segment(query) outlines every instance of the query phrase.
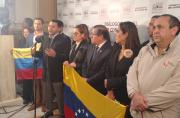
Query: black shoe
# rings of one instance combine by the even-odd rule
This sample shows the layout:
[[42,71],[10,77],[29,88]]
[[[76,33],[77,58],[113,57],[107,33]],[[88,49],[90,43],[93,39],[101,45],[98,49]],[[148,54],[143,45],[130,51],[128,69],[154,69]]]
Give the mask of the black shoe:
[[48,118],[53,115],[53,112],[51,111],[47,111],[49,112],[44,112],[46,113],[42,116],[40,117],[43,118]]

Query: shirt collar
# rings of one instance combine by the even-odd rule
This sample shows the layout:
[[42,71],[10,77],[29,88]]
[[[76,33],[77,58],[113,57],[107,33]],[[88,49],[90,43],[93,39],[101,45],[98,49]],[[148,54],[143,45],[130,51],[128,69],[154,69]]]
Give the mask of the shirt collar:
[[79,46],[81,42],[76,42],[76,47],[78,47]]
[[59,33],[54,34],[56,35],[51,36],[49,35],[50,40],[51,39],[54,39]]
[[[176,43],[176,42],[178,39],[178,37],[175,37],[174,41],[173,39],[172,42],[166,47],[168,48],[165,48],[161,54],[162,55],[166,54],[170,48],[174,47]],[[150,49],[151,50],[152,50],[157,54],[158,51],[156,43],[152,41],[152,42],[149,43],[148,46]]]
[[102,44],[96,45],[98,48],[99,50],[106,42],[106,40],[101,43]]

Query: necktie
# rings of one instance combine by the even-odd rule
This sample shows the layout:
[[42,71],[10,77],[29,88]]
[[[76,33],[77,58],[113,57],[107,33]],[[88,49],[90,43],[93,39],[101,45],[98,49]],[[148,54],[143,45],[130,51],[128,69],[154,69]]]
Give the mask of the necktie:
[[92,60],[96,60],[95,59],[98,53],[98,48],[100,47],[96,46],[93,53]]

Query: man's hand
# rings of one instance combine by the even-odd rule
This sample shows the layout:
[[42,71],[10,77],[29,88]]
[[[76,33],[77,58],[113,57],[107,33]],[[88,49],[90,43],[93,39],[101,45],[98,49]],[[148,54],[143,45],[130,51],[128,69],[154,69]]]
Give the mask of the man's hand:
[[83,78],[84,79],[87,83],[87,78]]
[[69,65],[69,62],[68,61],[64,61],[63,64],[65,65]]
[[76,67],[76,63],[72,62],[71,64],[70,62],[70,66],[74,68]]
[[138,92],[136,92],[133,96],[131,102],[131,107],[133,110],[140,111],[144,111],[147,107],[147,101],[145,97],[141,94]]
[[114,94],[112,90],[111,90],[107,92],[106,97],[108,97],[110,99],[115,100],[115,98]]
[[46,49],[45,52],[45,54],[49,56],[50,57],[55,57],[56,55],[56,51],[55,53],[54,49],[50,48],[51,49]]

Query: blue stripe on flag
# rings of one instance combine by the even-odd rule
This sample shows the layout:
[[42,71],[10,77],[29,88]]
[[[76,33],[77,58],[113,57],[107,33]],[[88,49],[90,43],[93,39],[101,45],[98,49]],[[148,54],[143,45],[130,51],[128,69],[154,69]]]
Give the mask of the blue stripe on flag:
[[64,85],[64,102],[73,112],[74,110],[75,116],[77,118],[95,118],[88,110],[83,104],[76,96],[67,85]]
[[[18,58],[16,59],[15,60],[15,64],[17,69],[32,69],[33,67],[33,58]],[[38,59],[37,68],[42,68],[42,59]]]

